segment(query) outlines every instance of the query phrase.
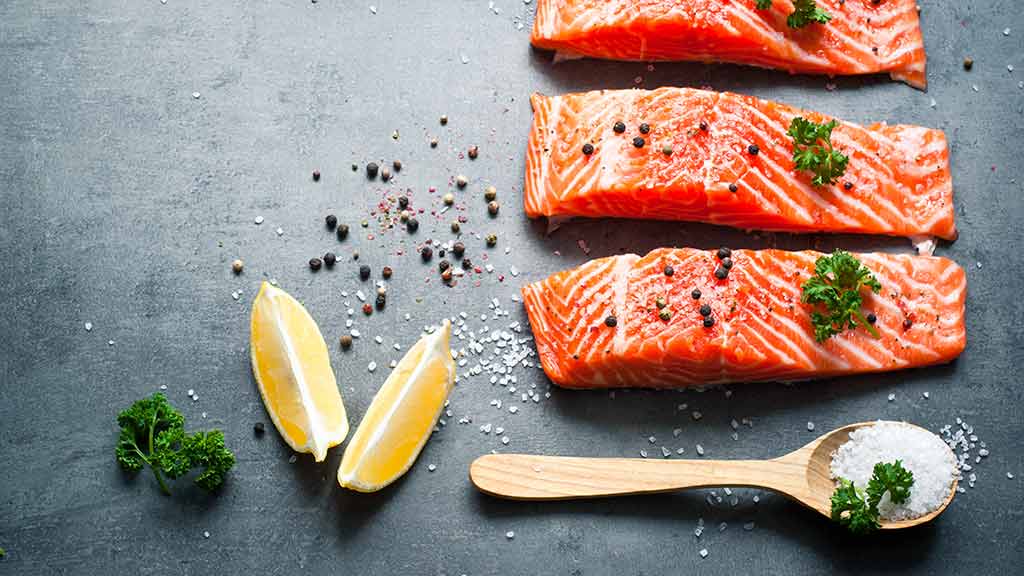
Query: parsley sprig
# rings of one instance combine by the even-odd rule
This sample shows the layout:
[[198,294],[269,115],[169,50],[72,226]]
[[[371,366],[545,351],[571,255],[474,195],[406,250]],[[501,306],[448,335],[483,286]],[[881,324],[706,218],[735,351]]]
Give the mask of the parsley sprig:
[[903,504],[910,495],[910,490],[914,482],[913,474],[903,467],[900,459],[890,463],[876,463],[866,490],[859,489],[850,481],[844,478],[838,478],[839,484],[831,498],[831,518],[856,534],[866,534],[880,528],[878,506],[884,494],[888,492],[893,503]]
[[813,173],[812,183],[815,187],[834,183],[838,177],[845,173],[849,161],[848,157],[839,151],[834,149],[830,140],[832,132],[839,124],[834,119],[824,124],[819,124],[801,117],[794,117],[787,132],[793,140],[793,159],[796,169],[809,171]]
[[832,255],[819,257],[815,264],[815,274],[802,285],[801,301],[808,304],[824,306],[826,312],[812,311],[811,318],[814,327],[816,341],[821,342],[847,329],[864,328],[874,337],[878,339],[879,333],[866,319],[860,309],[863,302],[861,288],[866,287],[875,293],[880,293],[881,285],[873,273],[850,253],[837,249]]
[[[815,22],[825,24],[829,22],[832,18],[830,14],[824,10],[818,7],[815,0],[794,0],[794,12],[787,17],[787,25],[791,28],[798,29]],[[772,5],[772,0],[756,0],[756,9],[763,10],[769,9]]]
[[171,494],[164,477],[175,479],[187,473],[194,468],[201,468],[202,472],[195,479],[196,484],[209,491],[215,490],[223,483],[226,473],[236,462],[232,452],[225,447],[223,433],[219,430],[186,434],[184,430],[184,416],[171,405],[163,394],[157,393],[151,397],[139,400],[118,415],[117,420],[121,430],[116,449],[117,460],[124,470],[135,473],[147,466],[151,468],[162,492]]

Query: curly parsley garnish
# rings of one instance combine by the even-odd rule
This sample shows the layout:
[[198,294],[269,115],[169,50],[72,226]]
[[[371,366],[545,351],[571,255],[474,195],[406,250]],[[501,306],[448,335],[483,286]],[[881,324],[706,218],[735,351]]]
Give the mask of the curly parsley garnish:
[[847,156],[833,148],[830,139],[832,131],[838,126],[838,122],[832,120],[824,124],[818,124],[801,117],[794,117],[786,134],[793,138],[793,159],[796,169],[809,171],[813,173],[812,183],[815,187],[834,183],[838,177],[845,173],[849,160]]
[[910,494],[910,489],[914,483],[913,474],[904,468],[899,459],[892,463],[876,463],[873,469],[873,473],[866,490],[857,489],[852,482],[843,478],[838,478],[839,484],[831,498],[831,518],[856,534],[866,534],[880,528],[878,505],[886,491],[890,494],[890,500],[898,505],[904,503]]
[[152,397],[139,400],[118,415],[117,420],[121,430],[116,449],[117,460],[124,470],[134,473],[148,466],[152,469],[162,491],[166,494],[171,494],[163,476],[174,479],[187,473],[194,468],[202,468],[202,472],[195,479],[196,484],[209,491],[215,490],[223,483],[226,473],[236,462],[232,452],[225,447],[223,433],[219,430],[186,434],[184,430],[184,416],[169,404],[164,394],[156,393]]
[[827,24],[832,18],[830,14],[817,6],[815,0],[794,0],[794,12],[787,17],[787,25],[791,28],[801,28],[811,23]]
[[[794,0],[794,12],[787,17],[787,25],[791,28],[798,29],[815,22],[825,24],[829,22],[832,18],[830,14],[817,6],[815,0]],[[756,0],[756,9],[763,10],[769,9],[772,5],[772,0]]]
[[873,293],[880,293],[881,285],[869,269],[848,252],[837,250],[830,255],[819,257],[815,264],[815,275],[806,281],[802,287],[801,301],[808,304],[825,306],[825,312],[815,311],[810,314],[817,342],[822,342],[847,329],[863,327],[876,338],[880,337],[877,331],[866,319],[860,309],[863,301],[860,291],[862,287],[868,287]]

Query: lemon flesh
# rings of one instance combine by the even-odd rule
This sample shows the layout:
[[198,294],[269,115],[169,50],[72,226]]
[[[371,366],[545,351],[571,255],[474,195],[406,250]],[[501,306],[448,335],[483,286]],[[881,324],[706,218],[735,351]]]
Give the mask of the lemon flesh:
[[267,411],[281,436],[296,452],[312,454],[318,463],[325,459],[328,448],[340,444],[348,434],[347,416],[330,363],[327,347],[318,326],[302,305],[283,290],[263,282],[252,308],[250,344],[252,369]]
[[398,479],[409,469],[425,445],[444,406],[447,397],[454,384],[455,366],[449,347],[451,324],[446,320],[440,329],[421,338],[403,357],[376,395],[346,448],[338,473],[338,482],[343,487],[362,492],[373,492],[381,489]]

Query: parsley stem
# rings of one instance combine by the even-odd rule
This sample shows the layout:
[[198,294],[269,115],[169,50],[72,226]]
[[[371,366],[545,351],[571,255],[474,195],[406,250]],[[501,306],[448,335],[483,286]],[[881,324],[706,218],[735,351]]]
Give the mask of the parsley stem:
[[166,495],[172,495],[163,477],[158,469],[150,464],[150,466],[159,484],[161,491]]
[[859,310],[854,311],[859,324],[867,330],[875,339],[879,339],[880,335],[873,325],[870,324]]

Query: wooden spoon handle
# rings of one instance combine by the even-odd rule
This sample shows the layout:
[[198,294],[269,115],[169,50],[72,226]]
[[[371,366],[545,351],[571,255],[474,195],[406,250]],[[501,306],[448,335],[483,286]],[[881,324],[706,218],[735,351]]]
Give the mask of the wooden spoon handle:
[[484,455],[473,462],[470,469],[470,478],[478,489],[493,496],[524,500],[558,500],[674,491],[682,489],[720,486],[759,487],[788,492],[787,487],[798,487],[807,483],[800,467],[783,460],[718,461],[714,460],[657,460],[614,458],[588,458],[503,454]]

